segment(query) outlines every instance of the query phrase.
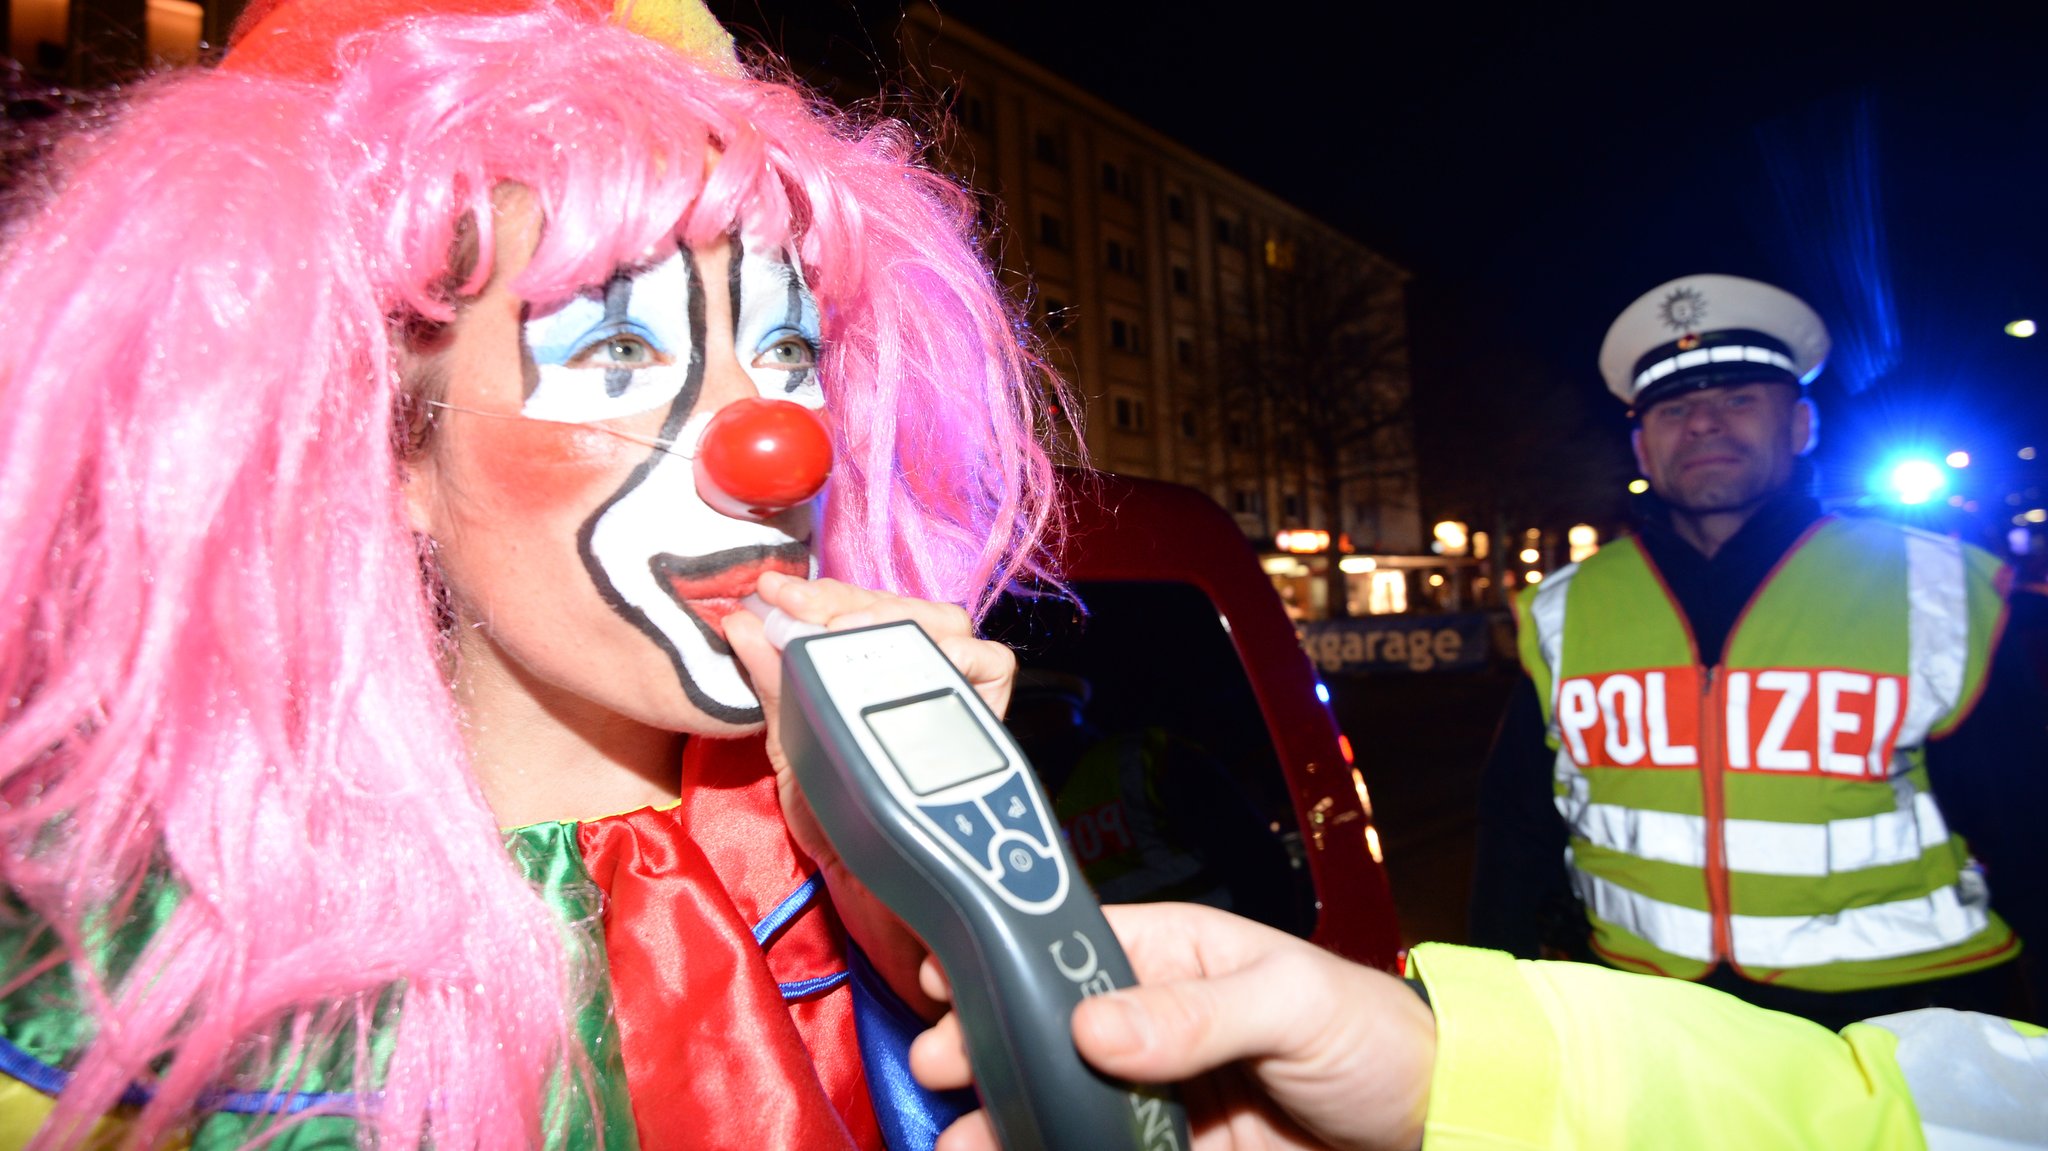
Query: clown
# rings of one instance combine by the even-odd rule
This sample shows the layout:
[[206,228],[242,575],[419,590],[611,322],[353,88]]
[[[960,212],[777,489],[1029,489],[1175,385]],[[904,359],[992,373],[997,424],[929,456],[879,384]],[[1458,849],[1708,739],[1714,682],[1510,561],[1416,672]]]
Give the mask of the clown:
[[[0,531],[8,541],[0,606],[0,1145],[299,1146],[911,1147],[942,1121],[899,1071],[923,948],[841,868],[788,779],[774,726],[780,667],[743,595],[831,628],[915,618],[998,709],[1013,675],[1009,652],[973,636],[972,619],[1012,579],[1045,576],[1038,549],[1053,526],[1039,396],[1050,386],[980,256],[967,195],[917,164],[900,129],[834,121],[792,89],[748,75],[709,16],[681,0],[258,0],[219,67],[154,78],[113,114],[53,139],[44,199],[20,210],[0,266]],[[731,462],[780,435],[766,475]]]

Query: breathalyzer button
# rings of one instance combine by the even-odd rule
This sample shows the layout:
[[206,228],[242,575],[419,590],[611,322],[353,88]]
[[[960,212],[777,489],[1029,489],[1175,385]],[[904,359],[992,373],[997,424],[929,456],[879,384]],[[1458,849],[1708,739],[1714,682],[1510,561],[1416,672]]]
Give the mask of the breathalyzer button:
[[1059,886],[1059,869],[1056,861],[1023,837],[1006,833],[995,845],[995,860],[1002,869],[1000,882],[1015,896],[1027,902],[1040,902],[1048,899],[1057,893]]
[[939,827],[964,847],[971,858],[984,861],[989,858],[989,844],[995,832],[977,806],[970,802],[959,804],[936,804],[922,806],[921,810]]
[[1021,772],[1013,772],[1009,777],[990,791],[984,799],[988,807],[1002,826],[1029,836],[1039,844],[1041,850],[1049,850],[1052,846],[1048,831],[1032,797],[1026,780]]

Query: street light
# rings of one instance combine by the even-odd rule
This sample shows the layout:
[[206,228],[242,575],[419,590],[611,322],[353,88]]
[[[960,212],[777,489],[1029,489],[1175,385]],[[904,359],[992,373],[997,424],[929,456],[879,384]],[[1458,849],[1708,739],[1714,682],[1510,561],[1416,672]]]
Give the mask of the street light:
[[2033,320],[2021,318],[2010,322],[2003,328],[2006,334],[2018,338],[2029,338],[2036,334],[2037,326]]
[[1582,523],[1571,527],[1567,532],[1570,560],[1574,563],[1582,562],[1598,550],[1598,531],[1591,525]]
[[1970,453],[1960,450],[1950,452],[1945,458],[1945,461],[1950,468],[1959,469],[1969,467],[1971,460]]
[[1627,486],[1627,490],[1633,494],[1640,495],[1649,491],[1649,484],[1647,480],[1642,478],[1638,478],[1631,481]]

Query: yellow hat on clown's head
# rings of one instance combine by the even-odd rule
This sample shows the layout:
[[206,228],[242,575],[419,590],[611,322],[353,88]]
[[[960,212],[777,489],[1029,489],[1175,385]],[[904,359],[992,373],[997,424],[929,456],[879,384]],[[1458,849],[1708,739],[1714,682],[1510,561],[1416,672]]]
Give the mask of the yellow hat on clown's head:
[[1811,307],[1790,292],[1762,282],[1730,275],[1700,274],[1676,278],[1647,292],[1629,305],[1611,325],[1599,353],[1599,366],[1610,390],[1637,413],[1661,399],[1687,391],[1760,382],[1781,382],[1803,387],[1820,374],[1831,346],[1825,324]]

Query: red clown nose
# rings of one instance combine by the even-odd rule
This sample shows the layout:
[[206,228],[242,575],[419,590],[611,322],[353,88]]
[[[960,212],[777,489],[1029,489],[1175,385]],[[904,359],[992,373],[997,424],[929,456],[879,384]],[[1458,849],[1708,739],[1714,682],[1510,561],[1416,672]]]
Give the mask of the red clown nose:
[[704,430],[693,467],[698,494],[714,509],[733,518],[761,520],[811,499],[830,475],[832,451],[828,433],[818,416],[809,409],[790,401],[752,398],[733,401],[715,415]]

